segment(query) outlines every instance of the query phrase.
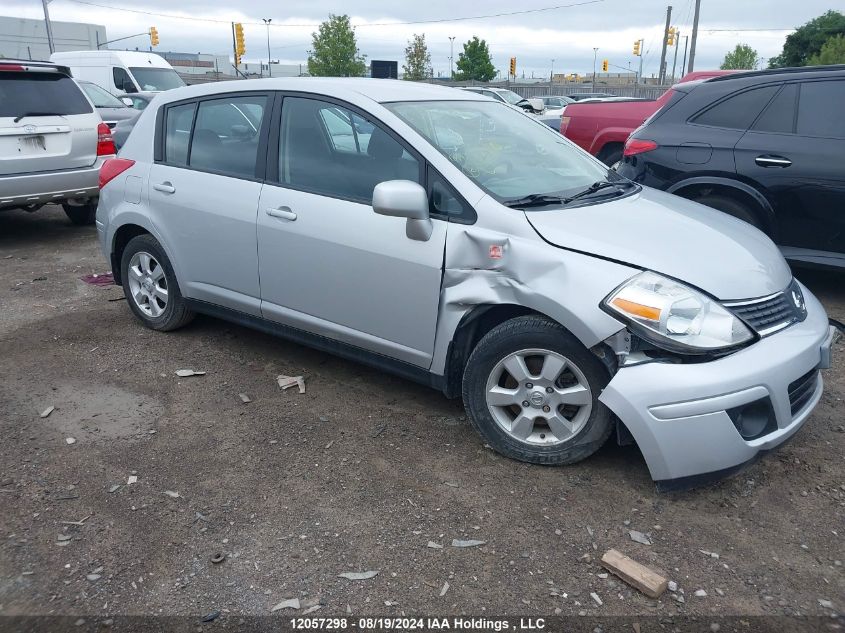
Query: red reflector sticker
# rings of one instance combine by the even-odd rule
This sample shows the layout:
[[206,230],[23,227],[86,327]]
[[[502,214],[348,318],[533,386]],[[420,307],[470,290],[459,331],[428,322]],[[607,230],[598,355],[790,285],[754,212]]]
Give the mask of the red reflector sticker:
[[501,259],[503,256],[503,251],[502,246],[498,245],[490,245],[489,250],[489,259]]

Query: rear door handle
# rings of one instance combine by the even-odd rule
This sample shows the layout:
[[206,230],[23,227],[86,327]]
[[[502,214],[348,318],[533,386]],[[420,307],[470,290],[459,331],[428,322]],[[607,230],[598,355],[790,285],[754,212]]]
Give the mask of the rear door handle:
[[755,162],[758,166],[765,167],[787,167],[791,165],[792,161],[786,158],[778,156],[764,156],[766,155],[756,157]]
[[267,208],[265,211],[267,215],[273,217],[290,221],[295,221],[297,218],[297,214],[290,209],[288,206],[283,206],[278,208]]
[[175,193],[175,188],[170,182],[166,181],[165,182],[156,184],[153,185],[153,188],[158,191],[169,194]]

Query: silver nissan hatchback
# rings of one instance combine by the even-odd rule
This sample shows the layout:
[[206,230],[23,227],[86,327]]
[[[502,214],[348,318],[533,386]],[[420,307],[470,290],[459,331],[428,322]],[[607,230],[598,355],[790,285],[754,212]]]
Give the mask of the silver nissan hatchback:
[[102,166],[97,223],[102,247],[135,315],[150,328],[166,332],[186,325],[197,311],[237,322],[394,372],[463,399],[471,422],[487,443],[506,456],[538,464],[572,464],[594,453],[614,432],[620,441],[636,441],[659,488],[686,487],[730,473],[791,437],[806,421],[823,393],[820,370],[829,366],[833,333],[821,304],[797,281],[771,239],[750,225],[700,205],[626,181],[542,123],[482,96],[449,88],[390,80],[297,78],[242,81],[183,88],[160,94],[141,115],[120,155]]

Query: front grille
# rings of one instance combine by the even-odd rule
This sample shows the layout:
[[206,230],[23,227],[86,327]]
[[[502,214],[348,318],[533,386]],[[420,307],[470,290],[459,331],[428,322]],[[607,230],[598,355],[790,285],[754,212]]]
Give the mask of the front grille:
[[784,291],[777,294],[759,299],[737,302],[728,302],[723,304],[759,334],[764,335],[773,333],[805,318],[806,314],[803,296],[797,283],[793,281],[791,285]]
[[819,372],[816,368],[809,372],[789,385],[788,392],[791,409],[791,413],[793,417],[803,408],[812,397],[815,391],[819,377]]

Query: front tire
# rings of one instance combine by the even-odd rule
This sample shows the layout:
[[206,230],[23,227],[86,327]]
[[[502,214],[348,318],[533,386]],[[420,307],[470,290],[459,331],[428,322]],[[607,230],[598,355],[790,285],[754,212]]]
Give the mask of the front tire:
[[163,248],[153,236],[146,234],[135,237],[128,242],[121,259],[121,276],[125,296],[130,307],[135,315],[149,328],[160,331],[170,331],[182,327],[192,320],[194,316],[181,294],[172,266]]
[[72,205],[68,203],[63,203],[63,208],[67,216],[74,225],[82,226],[91,225],[95,223],[97,204],[96,202],[91,202],[81,205]]
[[730,197],[716,194],[706,194],[695,199],[696,202],[723,212],[762,230],[759,220],[752,210],[742,203]]
[[530,463],[550,465],[573,464],[593,454],[607,439],[613,428],[611,412],[597,399],[609,380],[609,374],[602,362],[559,324],[541,316],[524,316],[507,321],[494,328],[481,339],[468,360],[463,379],[463,398],[470,422],[489,445],[505,456]]

